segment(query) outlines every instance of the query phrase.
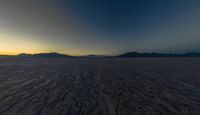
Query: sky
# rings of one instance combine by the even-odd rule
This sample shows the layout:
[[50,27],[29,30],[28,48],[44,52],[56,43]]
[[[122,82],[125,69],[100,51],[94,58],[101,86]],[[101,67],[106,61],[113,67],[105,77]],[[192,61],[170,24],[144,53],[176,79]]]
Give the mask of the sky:
[[146,52],[178,53],[185,52],[200,52],[200,0],[0,0],[0,54],[4,54],[13,55],[21,53],[32,53],[53,52],[57,52],[72,55],[85,55],[89,54],[108,55],[114,55],[129,51]]

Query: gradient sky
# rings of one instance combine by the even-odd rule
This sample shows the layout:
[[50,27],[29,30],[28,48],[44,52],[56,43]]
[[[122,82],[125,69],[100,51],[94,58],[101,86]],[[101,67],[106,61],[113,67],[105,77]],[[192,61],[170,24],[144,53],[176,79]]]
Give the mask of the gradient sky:
[[107,55],[113,55],[128,51],[149,52],[181,52],[200,51],[200,0],[0,0],[0,54],[38,53],[45,52],[56,52],[74,55],[98,54]]

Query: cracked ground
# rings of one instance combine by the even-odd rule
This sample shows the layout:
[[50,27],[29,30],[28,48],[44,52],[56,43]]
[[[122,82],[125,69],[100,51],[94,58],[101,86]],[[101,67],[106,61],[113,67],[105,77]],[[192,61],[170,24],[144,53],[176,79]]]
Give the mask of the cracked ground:
[[200,58],[146,58],[120,59],[100,58],[82,59],[76,58],[78,59],[0,59],[0,115],[200,115]]

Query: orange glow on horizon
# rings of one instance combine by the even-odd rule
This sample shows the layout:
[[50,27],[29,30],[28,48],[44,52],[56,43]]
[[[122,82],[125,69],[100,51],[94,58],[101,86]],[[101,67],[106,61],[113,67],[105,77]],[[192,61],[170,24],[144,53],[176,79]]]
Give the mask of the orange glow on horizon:
[[0,55],[17,55],[23,53],[31,54],[44,53],[56,52],[59,53],[74,56],[78,56],[92,54],[101,55],[99,54],[104,54],[105,51],[102,50],[98,51],[94,49],[92,50],[87,50],[71,46],[71,44],[61,45],[58,43],[51,43],[47,41],[49,40],[44,39],[44,41],[37,36],[33,36],[25,34],[12,31],[4,29],[0,31]]

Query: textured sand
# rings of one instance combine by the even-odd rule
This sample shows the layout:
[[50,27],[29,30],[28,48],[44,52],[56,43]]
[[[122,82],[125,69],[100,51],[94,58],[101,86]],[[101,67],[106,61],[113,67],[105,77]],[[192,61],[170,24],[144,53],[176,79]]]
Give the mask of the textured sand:
[[134,59],[6,59],[0,59],[0,115],[200,115],[200,58],[143,58],[139,59]]

